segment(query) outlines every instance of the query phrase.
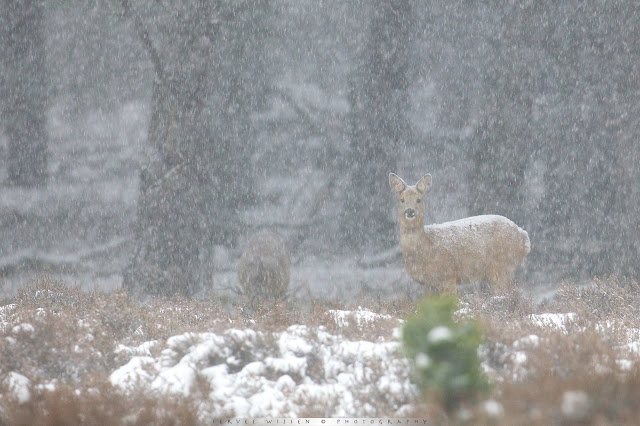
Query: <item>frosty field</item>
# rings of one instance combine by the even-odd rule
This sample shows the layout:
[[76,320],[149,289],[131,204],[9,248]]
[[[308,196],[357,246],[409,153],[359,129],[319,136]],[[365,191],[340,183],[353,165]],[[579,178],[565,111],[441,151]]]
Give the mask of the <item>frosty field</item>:
[[291,302],[273,306],[262,306],[251,312],[241,303],[226,306],[216,301],[159,300],[143,306],[120,292],[90,293],[61,284],[43,281],[24,290],[0,306],[0,390],[0,419],[5,423],[72,424],[106,422],[116,424],[208,424],[212,419],[238,417],[421,417],[437,422],[490,422],[494,424],[546,424],[553,422],[629,423],[637,415],[640,396],[635,390],[639,384],[640,330],[637,283],[611,278],[582,287],[564,285],[553,304],[535,305],[517,292],[494,297],[465,293],[458,316],[479,318],[486,337],[479,350],[483,368],[493,384],[492,393],[457,417],[449,419],[435,401],[423,397],[411,381],[413,361],[404,357],[400,340],[402,321],[416,306],[409,300],[369,301],[368,306],[340,306],[316,301],[310,306]]

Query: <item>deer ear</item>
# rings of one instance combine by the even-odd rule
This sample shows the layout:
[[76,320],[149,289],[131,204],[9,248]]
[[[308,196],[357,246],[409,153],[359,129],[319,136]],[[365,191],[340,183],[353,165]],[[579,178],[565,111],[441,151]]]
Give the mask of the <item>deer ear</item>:
[[427,174],[424,176],[417,182],[416,187],[419,192],[423,193],[423,194],[428,192],[431,188],[432,184],[432,178],[430,174]]
[[399,177],[393,173],[389,173],[389,184],[392,190],[398,194],[405,190],[407,186],[405,182]]

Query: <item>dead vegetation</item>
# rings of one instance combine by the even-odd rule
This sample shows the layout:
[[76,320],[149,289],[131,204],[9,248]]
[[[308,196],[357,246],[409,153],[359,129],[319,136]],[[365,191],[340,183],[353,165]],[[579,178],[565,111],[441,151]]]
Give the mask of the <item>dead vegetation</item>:
[[[27,287],[15,298],[0,304],[0,424],[177,424],[198,424],[197,407],[209,392],[208,383],[201,383],[190,397],[144,393],[124,394],[109,383],[108,376],[136,355],[158,356],[167,346],[167,338],[190,332],[223,333],[231,328],[251,329],[262,333],[256,343],[268,351],[279,345],[273,336],[297,324],[357,342],[395,342],[400,321],[415,310],[413,301],[380,302],[371,297],[359,307],[316,302],[304,305],[290,301],[248,308],[243,300],[231,308],[215,300],[159,299],[144,305],[122,293],[85,292],[47,279]],[[637,282],[609,277],[586,285],[562,284],[554,301],[540,307],[514,290],[494,298],[473,293],[464,295],[457,315],[477,317],[486,337],[480,349],[483,365],[494,386],[488,399],[451,420],[498,424],[632,424],[640,415],[640,287]],[[426,417],[442,422],[444,413],[432,404],[419,401],[416,393],[401,398],[380,388],[377,394],[352,393],[370,416]],[[326,416],[331,399],[311,395],[299,416]],[[306,376],[312,382],[323,380],[327,366],[308,354]],[[385,365],[368,365],[359,387],[380,376]],[[28,395],[20,394],[14,382],[17,373],[29,379]],[[249,362],[254,358],[238,345],[237,356]],[[295,387],[302,383],[304,378],[295,376]],[[318,332],[308,334],[308,339],[317,339]]]
[[[504,424],[634,424],[640,417],[640,371],[639,366],[640,296],[638,282],[611,278],[597,279],[588,285],[562,284],[555,301],[547,306],[537,306],[512,294],[505,296],[504,304],[484,303],[490,309],[480,309],[477,300],[469,310],[478,312],[486,326],[485,364],[490,367],[495,384],[493,398],[501,404],[504,414],[497,423]],[[565,321],[554,326],[541,326],[546,317],[540,312],[554,312]],[[487,413],[479,410],[480,416],[487,420]]]

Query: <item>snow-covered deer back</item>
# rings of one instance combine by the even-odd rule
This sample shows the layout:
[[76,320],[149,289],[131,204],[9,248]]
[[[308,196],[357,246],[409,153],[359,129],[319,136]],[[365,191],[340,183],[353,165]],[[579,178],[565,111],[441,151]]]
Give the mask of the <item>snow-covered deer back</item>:
[[398,197],[398,210],[400,221],[400,244],[406,271],[410,278],[434,291],[444,291],[456,293],[456,285],[481,281],[490,285],[492,291],[504,291],[510,286],[516,268],[521,265],[530,251],[530,242],[527,232],[506,217],[495,215],[481,215],[444,223],[424,226],[425,207],[424,198],[431,187],[431,175],[427,174],[414,185],[408,185],[392,172],[389,176],[389,184]]

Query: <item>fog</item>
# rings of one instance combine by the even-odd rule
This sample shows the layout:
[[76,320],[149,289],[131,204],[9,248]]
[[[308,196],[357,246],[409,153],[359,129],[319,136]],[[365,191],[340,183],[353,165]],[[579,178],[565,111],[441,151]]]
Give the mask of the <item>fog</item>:
[[90,289],[124,288],[149,294],[226,295],[237,282],[234,271],[244,243],[256,230],[271,229],[283,236],[292,257],[292,289],[307,289],[316,296],[353,300],[359,292],[412,292],[418,287],[404,274],[399,248],[396,204],[386,178],[391,171],[413,184],[427,172],[433,175],[433,188],[426,198],[426,223],[442,222],[479,214],[503,214],[528,231],[533,250],[516,276],[518,287],[539,294],[566,280],[579,282],[608,274],[637,279],[640,241],[639,153],[640,115],[640,17],[635,2],[366,1],[265,0],[249,1],[90,1],[47,2],[11,0],[0,7],[0,295],[10,296],[26,283],[48,276]]

